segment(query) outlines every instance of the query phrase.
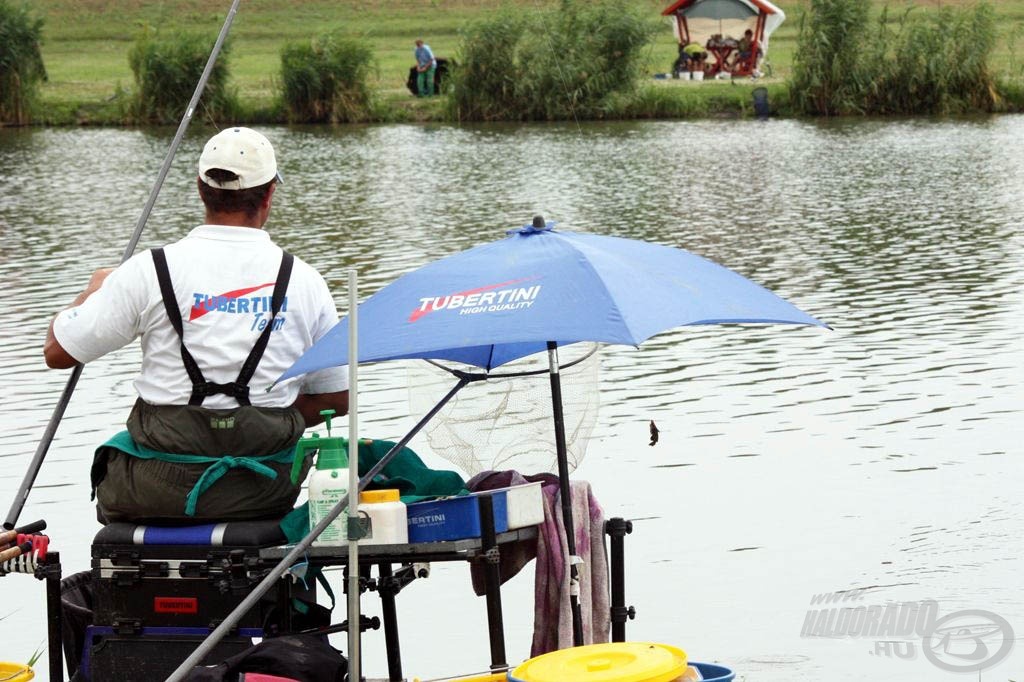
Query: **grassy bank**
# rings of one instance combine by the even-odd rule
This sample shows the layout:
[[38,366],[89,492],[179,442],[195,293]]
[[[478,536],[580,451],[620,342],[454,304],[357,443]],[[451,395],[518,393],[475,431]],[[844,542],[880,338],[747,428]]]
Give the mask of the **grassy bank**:
[[[285,121],[286,113],[277,99],[281,49],[285,44],[332,30],[368,43],[375,58],[370,82],[380,97],[374,115],[385,121],[443,120],[445,113],[441,99],[417,100],[405,89],[405,79],[412,62],[412,40],[422,35],[439,56],[456,56],[460,28],[510,4],[496,0],[407,0],[401,3],[384,3],[377,0],[294,0],[288,3],[266,0],[244,0],[234,23],[229,68],[241,109],[240,119],[252,122]],[[129,47],[145,25],[156,31],[205,30],[214,38],[231,0],[37,0],[30,5],[44,21],[42,53],[49,80],[40,87],[41,113],[36,122],[52,124],[120,124],[128,118],[127,93],[134,86],[128,59]],[[623,108],[622,115],[675,117],[741,113],[749,107],[751,82],[705,83],[650,79],[639,102]],[[1010,109],[1024,109],[1024,0],[992,0],[1000,32],[993,58],[993,72]],[[772,37],[769,55],[772,76],[761,81],[770,87],[773,104],[785,113],[786,97],[781,85],[791,72],[803,0],[775,0],[787,14],[787,20]],[[677,51],[667,19],[646,57],[647,69],[651,74],[668,71]],[[667,1],[633,0],[640,9],[656,18]],[[918,11],[929,11],[951,0],[918,0]],[[531,8],[558,5],[547,0],[521,0],[520,5]],[[881,0],[873,0],[876,12],[885,5]],[[901,11],[903,3],[890,3],[890,7]],[[557,50],[557,35],[549,42]]]

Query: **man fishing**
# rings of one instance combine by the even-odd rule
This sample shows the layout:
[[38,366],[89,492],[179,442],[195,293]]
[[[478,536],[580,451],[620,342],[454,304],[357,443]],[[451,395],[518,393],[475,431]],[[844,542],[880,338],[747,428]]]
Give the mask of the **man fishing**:
[[337,322],[338,313],[323,277],[309,265],[275,245],[263,228],[270,214],[275,190],[280,180],[274,150],[266,137],[252,129],[237,127],[222,131],[207,141],[199,160],[198,192],[205,207],[205,222],[176,243],[133,256],[116,269],[99,269],[69,308],[57,314],[50,326],[43,352],[50,368],[67,368],[96,359],[141,338],[142,368],[134,383],[139,396],[123,431],[98,448],[91,471],[100,522],[186,523],[280,517],[291,510],[299,489],[290,483],[288,472],[294,446],[306,427],[322,422],[320,410],[348,411],[347,372],[332,367],[274,387],[273,381]]

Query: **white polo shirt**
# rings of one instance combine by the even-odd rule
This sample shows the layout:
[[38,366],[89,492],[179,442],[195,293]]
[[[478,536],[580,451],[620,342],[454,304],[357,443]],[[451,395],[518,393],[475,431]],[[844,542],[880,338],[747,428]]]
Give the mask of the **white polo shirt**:
[[[269,323],[271,299],[283,252],[261,228],[203,225],[192,230],[187,237],[164,248],[183,324],[185,343],[208,381],[223,383],[234,381],[263,328]],[[82,305],[60,312],[54,323],[54,335],[62,347],[79,362],[88,363],[141,337],[143,356],[141,373],[134,383],[140,397],[150,404],[187,404],[193,387],[182,362],[178,337],[167,317],[150,252],[138,253],[115,270]],[[268,345],[250,384],[252,405],[277,407],[290,406],[299,395],[347,391],[347,371],[343,368],[329,368],[283,384],[266,393],[266,389],[338,321],[337,311],[323,276],[296,256],[285,301],[275,321]],[[224,394],[206,397],[203,407],[232,409],[238,402]]]

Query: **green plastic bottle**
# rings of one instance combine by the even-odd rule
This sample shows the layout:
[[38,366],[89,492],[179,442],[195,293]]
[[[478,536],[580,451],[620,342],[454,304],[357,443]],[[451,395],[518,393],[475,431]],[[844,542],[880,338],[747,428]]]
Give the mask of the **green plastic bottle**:
[[[297,484],[304,460],[307,454],[315,451],[315,470],[310,478],[308,487],[310,528],[314,528],[349,491],[348,440],[340,437],[330,437],[331,417],[335,414],[335,410],[325,410],[320,413],[325,416],[328,438],[321,438],[315,433],[310,437],[301,439],[297,444],[291,475],[292,482]],[[346,527],[348,515],[341,513],[314,542],[314,546],[343,546],[347,537]]]

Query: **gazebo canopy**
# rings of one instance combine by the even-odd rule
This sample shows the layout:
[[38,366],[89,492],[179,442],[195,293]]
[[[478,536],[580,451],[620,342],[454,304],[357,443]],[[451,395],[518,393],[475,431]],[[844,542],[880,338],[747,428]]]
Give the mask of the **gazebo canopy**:
[[770,35],[786,18],[782,10],[767,0],[678,0],[662,11],[662,15],[671,17],[674,32],[679,43],[694,41],[705,44],[712,35],[720,34],[724,37],[740,38],[747,29],[752,30],[762,49],[766,52]]

